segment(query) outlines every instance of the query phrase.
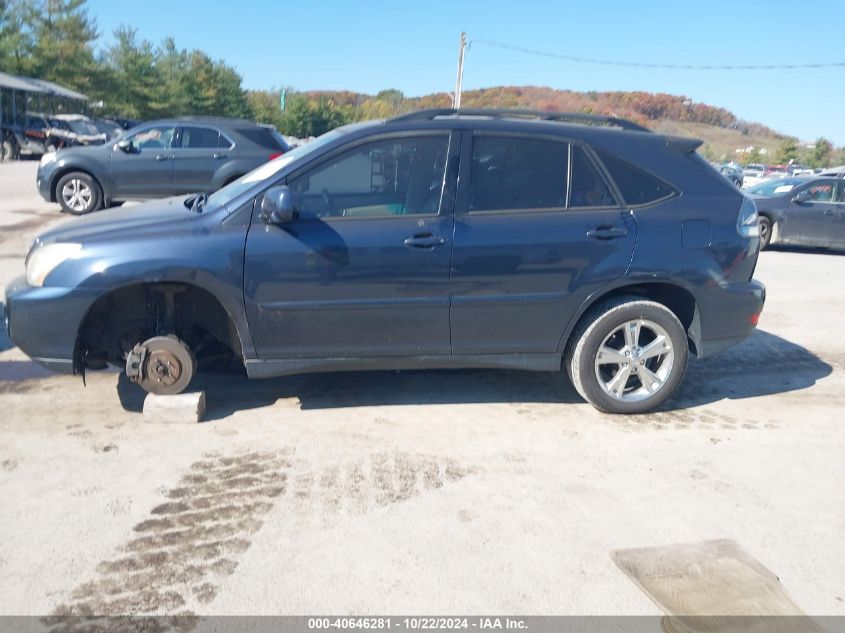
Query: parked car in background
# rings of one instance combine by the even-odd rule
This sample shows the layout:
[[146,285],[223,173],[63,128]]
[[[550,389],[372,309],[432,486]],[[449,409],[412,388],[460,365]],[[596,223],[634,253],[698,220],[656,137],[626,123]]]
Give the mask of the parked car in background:
[[751,163],[743,167],[743,188],[749,188],[759,183],[765,179],[765,174],[767,170],[767,166],[759,163]]
[[[603,412],[639,413],[661,405],[682,382],[690,352],[708,357],[746,338],[756,326],[765,298],[764,286],[752,279],[759,251],[758,218],[754,205],[695,153],[702,141],[658,135],[621,118],[546,112],[441,109],[338,128],[249,173],[209,196],[194,194],[103,213],[66,224],[38,237],[28,256],[26,277],[11,282],[6,297],[10,336],[23,352],[55,370],[80,373],[112,363],[124,367],[128,378],[152,393],[171,394],[185,390],[205,356],[226,350],[254,378],[316,371],[484,367],[568,372],[577,392]],[[181,122],[146,124],[111,152],[126,165],[134,158],[121,147],[150,147],[149,169],[171,148],[202,138],[219,128],[220,144],[242,144],[244,121],[218,125]]]
[[720,172],[724,176],[737,187],[740,188],[743,186],[743,181],[744,175],[742,167],[736,163],[730,162],[732,163],[723,163],[718,168]]
[[841,177],[797,176],[765,181],[747,190],[747,194],[756,202],[759,217],[761,248],[765,248],[772,244],[786,244],[815,247],[845,248],[845,180]]
[[268,127],[244,120],[220,118],[179,118],[148,122],[125,132],[113,141],[99,147],[72,148],[43,156],[37,174],[37,185],[40,193],[48,201],[58,202],[64,211],[75,214],[83,214],[127,200],[156,198],[195,192],[212,192],[239,178],[259,165],[283,154],[288,148]]

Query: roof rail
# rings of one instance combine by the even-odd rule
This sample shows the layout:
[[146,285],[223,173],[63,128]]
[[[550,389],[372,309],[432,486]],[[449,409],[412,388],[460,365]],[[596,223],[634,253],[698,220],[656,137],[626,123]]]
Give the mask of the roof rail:
[[622,118],[581,113],[567,113],[512,109],[467,109],[440,108],[422,110],[402,115],[389,119],[390,122],[402,122],[432,120],[439,117],[464,116],[498,118],[525,118],[549,121],[567,122],[618,127],[625,130],[650,132],[650,130],[631,121]]

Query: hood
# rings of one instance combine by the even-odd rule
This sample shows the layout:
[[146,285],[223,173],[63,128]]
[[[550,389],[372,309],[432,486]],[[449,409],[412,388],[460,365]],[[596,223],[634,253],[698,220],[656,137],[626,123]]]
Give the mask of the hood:
[[183,204],[188,196],[182,195],[175,197],[151,201],[145,203],[95,212],[66,222],[53,229],[38,236],[34,242],[32,248],[54,242],[73,242],[82,243],[130,235],[134,236],[147,231],[159,231],[173,223],[196,221],[206,216],[192,212]]

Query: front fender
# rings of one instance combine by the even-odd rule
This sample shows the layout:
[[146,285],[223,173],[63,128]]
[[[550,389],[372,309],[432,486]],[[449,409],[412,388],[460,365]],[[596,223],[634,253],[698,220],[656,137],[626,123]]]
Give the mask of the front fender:
[[58,266],[46,279],[48,285],[76,288],[87,294],[94,290],[98,297],[127,286],[151,283],[182,283],[200,288],[214,296],[224,309],[236,328],[245,359],[254,358],[255,353],[243,304],[243,252],[246,233],[245,227],[223,226],[213,230],[199,229],[189,236],[170,236],[160,233],[152,233],[129,241],[119,242],[114,240],[86,243],[81,255]]

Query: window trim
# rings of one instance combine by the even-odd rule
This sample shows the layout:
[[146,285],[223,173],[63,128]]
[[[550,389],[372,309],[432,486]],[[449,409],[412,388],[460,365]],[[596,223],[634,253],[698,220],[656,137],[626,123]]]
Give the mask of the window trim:
[[[588,143],[582,140],[548,133],[524,132],[509,130],[473,129],[463,150],[468,153],[466,173],[465,193],[461,199],[462,203],[460,211],[456,209],[456,214],[468,216],[477,216],[515,214],[543,214],[591,211],[617,211],[626,208],[618,203],[622,199],[613,181],[609,179],[602,166],[591,153]],[[477,137],[516,138],[564,143],[568,145],[567,155],[568,163],[565,178],[566,191],[565,206],[541,207],[486,210],[470,210],[469,203],[472,184],[471,180],[472,154],[474,150],[474,139]],[[572,168],[572,148],[577,145],[582,148],[595,169],[597,175],[603,182],[615,199],[616,205],[570,207]]]
[[[650,170],[635,164],[619,156],[613,152],[602,148],[590,148],[593,152],[594,161],[601,166],[604,171],[606,177],[613,185],[618,194],[618,199],[622,201],[623,208],[628,209],[641,209],[656,205],[681,195],[681,192],[673,185]],[[621,162],[651,177],[669,189],[669,193],[664,196],[645,203],[633,204],[629,204],[625,198],[598,152],[599,151],[609,155]]]
[[[236,148],[236,143],[222,130],[216,127],[210,125],[194,124],[177,125],[178,147],[175,146],[170,149],[176,150],[205,151],[213,150],[230,151]],[[218,134],[218,145],[213,148],[204,148],[182,147],[183,137],[183,132],[185,128],[206,129],[215,130]],[[219,148],[219,141],[220,137],[226,138],[230,145],[228,148]]]
[[448,177],[448,161],[454,150],[453,146],[455,139],[460,137],[456,130],[444,128],[427,130],[423,129],[386,132],[363,137],[345,144],[326,153],[317,159],[286,175],[282,181],[277,181],[274,186],[281,184],[289,185],[290,181],[309,171],[313,171],[337,157],[361,146],[395,138],[436,137],[445,137],[447,141],[446,165],[445,167],[437,213],[372,216],[347,216],[299,217],[296,222],[309,221],[331,222],[338,221],[363,221],[404,220],[442,217],[449,214],[443,213],[444,207],[444,197],[446,193],[446,181]]

